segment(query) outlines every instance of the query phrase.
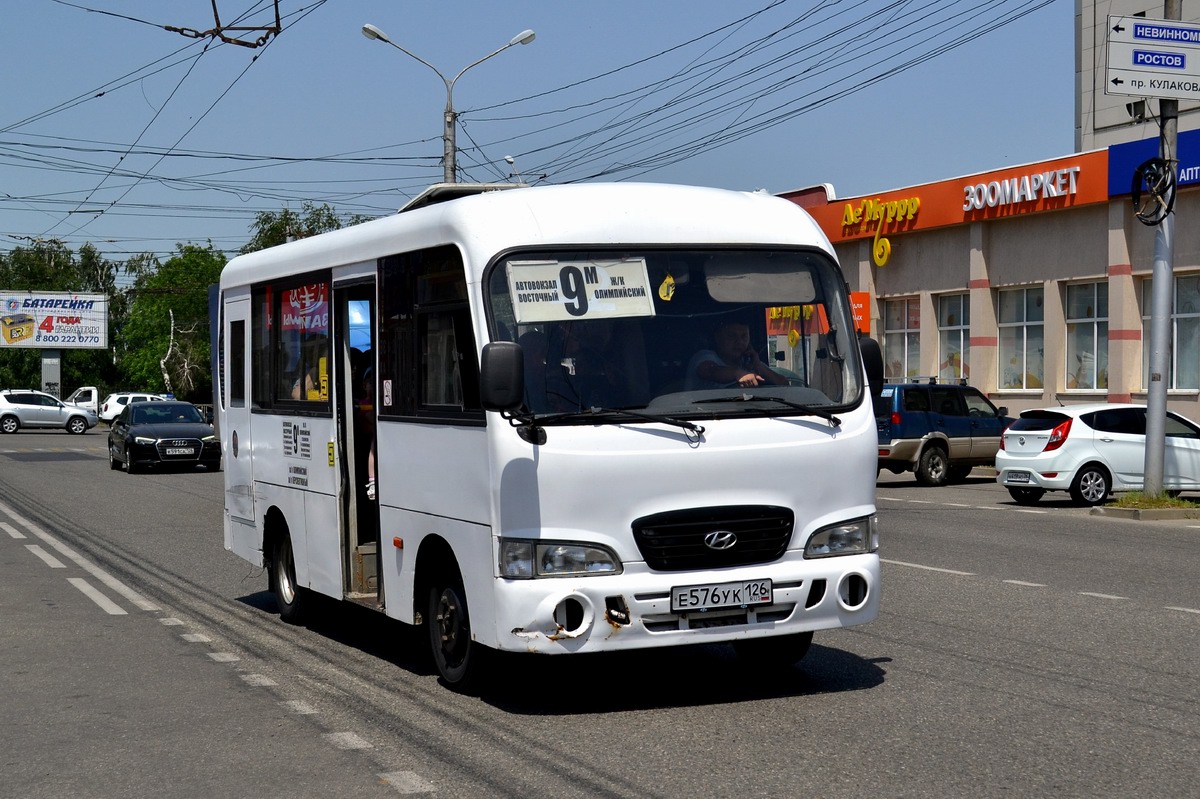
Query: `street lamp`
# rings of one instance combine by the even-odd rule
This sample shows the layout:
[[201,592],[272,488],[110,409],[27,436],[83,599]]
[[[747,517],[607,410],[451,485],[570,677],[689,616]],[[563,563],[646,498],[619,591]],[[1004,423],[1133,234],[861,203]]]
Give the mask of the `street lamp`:
[[383,41],[423,64],[435,72],[445,85],[447,95],[444,116],[444,183],[456,183],[456,121],[457,115],[453,108],[453,88],[457,80],[471,68],[517,44],[526,45],[535,39],[535,31],[527,29],[515,36],[506,44],[463,68],[453,79],[449,79],[433,65],[394,42],[379,28],[371,24],[365,24],[362,28],[363,35],[369,39]]

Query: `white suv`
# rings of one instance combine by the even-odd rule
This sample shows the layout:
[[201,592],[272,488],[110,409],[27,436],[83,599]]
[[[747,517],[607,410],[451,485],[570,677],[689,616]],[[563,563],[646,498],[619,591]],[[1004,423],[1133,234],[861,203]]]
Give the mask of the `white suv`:
[[98,416],[90,410],[79,406],[67,405],[52,395],[40,391],[7,389],[0,392],[0,432],[7,434],[16,432],[23,427],[34,428],[62,428],[73,434],[82,434],[98,423]]
[[142,392],[116,392],[108,395],[100,405],[99,419],[110,424],[128,404],[135,402],[152,401],[164,401],[163,396]]

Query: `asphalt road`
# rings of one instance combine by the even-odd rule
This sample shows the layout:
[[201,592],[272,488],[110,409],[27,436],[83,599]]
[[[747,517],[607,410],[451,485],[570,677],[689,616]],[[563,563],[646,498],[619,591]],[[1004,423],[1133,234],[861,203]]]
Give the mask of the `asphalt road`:
[[808,657],[788,675],[760,675],[722,646],[588,658],[503,658],[495,685],[478,698],[457,695],[440,686],[410,629],[360,610],[327,603],[316,622],[299,628],[280,623],[262,573],[221,549],[221,475],[204,473],[127,475],[107,469],[102,428],[83,436],[24,432],[0,440],[0,797],[345,797],[410,795],[435,797],[1076,796],[1193,795],[1200,773],[1200,597],[1200,528],[1187,521],[1161,523],[1099,518],[1054,499],[1032,509],[1018,507],[986,476],[943,489],[921,489],[907,476],[885,475],[878,484],[884,563],[883,608],[879,620],[864,627],[818,635]]

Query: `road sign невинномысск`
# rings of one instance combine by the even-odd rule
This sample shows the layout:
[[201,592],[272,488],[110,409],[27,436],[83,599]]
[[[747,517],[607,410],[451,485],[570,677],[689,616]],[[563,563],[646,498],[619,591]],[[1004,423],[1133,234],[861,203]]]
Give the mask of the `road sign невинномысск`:
[[1137,17],[1108,17],[1108,27],[1105,93],[1165,99],[1200,99],[1200,25],[1172,20],[1156,20]]

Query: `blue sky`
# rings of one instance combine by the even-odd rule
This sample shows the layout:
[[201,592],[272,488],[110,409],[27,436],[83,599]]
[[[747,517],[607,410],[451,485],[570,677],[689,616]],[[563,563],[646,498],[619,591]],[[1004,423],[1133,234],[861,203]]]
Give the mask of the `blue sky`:
[[[246,241],[256,212],[326,202],[341,214],[383,215],[441,178],[443,83],[431,68],[360,31],[368,22],[449,77],[526,29],[537,31],[534,43],[513,47],[467,71],[455,86],[460,180],[495,181],[517,174],[528,182],[557,183],[603,180],[659,181],[776,192],[830,182],[841,197],[869,193],[1068,154],[1073,151],[1074,3],[1070,0],[747,0],[610,0],[604,4],[555,0],[279,0],[284,30],[257,49],[167,31],[166,26],[200,33],[215,28],[211,0],[23,0],[5,4],[0,57],[0,252],[36,239],[60,239],[73,249],[88,241],[115,260],[140,252],[170,253],[178,242],[207,242],[232,253]],[[252,27],[274,23],[272,0],[216,0],[223,24]]]

